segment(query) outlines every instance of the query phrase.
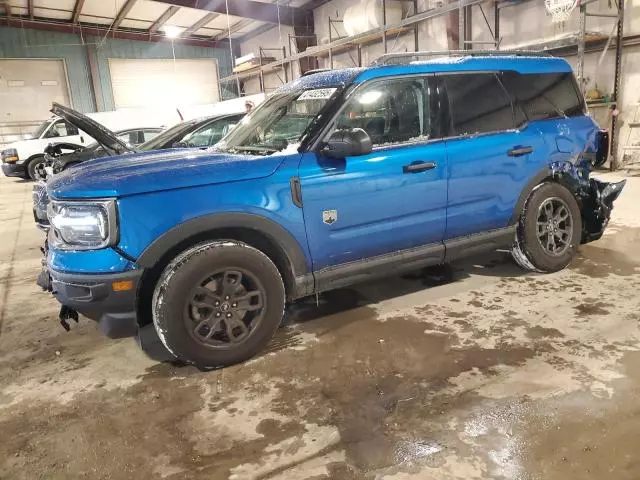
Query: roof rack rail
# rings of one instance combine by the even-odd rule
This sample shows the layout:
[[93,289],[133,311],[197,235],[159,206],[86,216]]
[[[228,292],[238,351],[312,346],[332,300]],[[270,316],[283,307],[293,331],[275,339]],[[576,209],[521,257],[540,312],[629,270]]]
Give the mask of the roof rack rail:
[[370,66],[391,65],[399,65],[408,64],[414,61],[426,60],[434,57],[451,56],[524,56],[551,57],[552,55],[543,51],[515,50],[446,50],[444,51],[423,51],[399,53],[389,53],[381,56],[371,62]]
[[331,69],[327,68],[317,68],[319,69],[315,69],[309,70],[305,72],[300,75],[302,77],[318,73],[321,73],[331,71]]

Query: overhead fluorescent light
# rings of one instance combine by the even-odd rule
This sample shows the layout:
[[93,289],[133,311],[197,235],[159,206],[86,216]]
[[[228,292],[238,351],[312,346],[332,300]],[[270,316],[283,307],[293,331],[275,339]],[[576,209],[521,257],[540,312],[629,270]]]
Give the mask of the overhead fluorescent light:
[[184,31],[185,29],[182,27],[172,25],[168,25],[163,27],[163,31],[164,31],[166,37],[171,38],[176,38],[180,36]]

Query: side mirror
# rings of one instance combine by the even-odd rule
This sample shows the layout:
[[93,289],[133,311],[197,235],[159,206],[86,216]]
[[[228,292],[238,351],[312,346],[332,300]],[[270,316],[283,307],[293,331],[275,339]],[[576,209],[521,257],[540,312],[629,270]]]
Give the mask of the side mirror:
[[355,129],[336,130],[330,137],[321,149],[321,153],[329,158],[342,159],[349,156],[355,156],[367,154],[372,151],[372,141],[368,134],[362,128],[353,128]]

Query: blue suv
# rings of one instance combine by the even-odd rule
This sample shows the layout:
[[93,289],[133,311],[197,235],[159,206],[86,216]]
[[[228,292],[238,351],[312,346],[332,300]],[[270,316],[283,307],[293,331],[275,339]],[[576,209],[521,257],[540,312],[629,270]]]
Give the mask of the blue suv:
[[[48,183],[50,231],[40,286],[51,291],[62,305],[62,324],[80,313],[99,322],[100,328],[112,338],[135,334],[139,329],[153,326],[163,344],[178,359],[204,367],[216,367],[246,360],[260,351],[276,331],[288,301],[384,275],[452,261],[462,257],[500,248],[510,248],[517,263],[529,270],[552,273],[568,265],[580,244],[600,238],[624,182],[608,184],[589,178],[590,163],[607,152],[598,126],[588,114],[569,64],[560,58],[517,54],[432,56],[417,53],[384,56],[370,67],[313,73],[282,87],[243,120],[210,151],[179,150],[137,153],[90,161],[53,177]],[[59,114],[72,116],[100,142],[100,131],[92,131],[91,120],[67,109]]]

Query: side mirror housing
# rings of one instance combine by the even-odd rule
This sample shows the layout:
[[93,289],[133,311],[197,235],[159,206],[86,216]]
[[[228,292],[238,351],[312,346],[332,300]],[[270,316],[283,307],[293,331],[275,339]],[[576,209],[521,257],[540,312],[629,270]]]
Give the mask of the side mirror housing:
[[321,149],[321,153],[326,156],[331,158],[340,159],[350,156],[355,156],[369,154],[372,150],[372,141],[368,134],[362,128],[353,128],[355,129],[336,130],[330,137]]

